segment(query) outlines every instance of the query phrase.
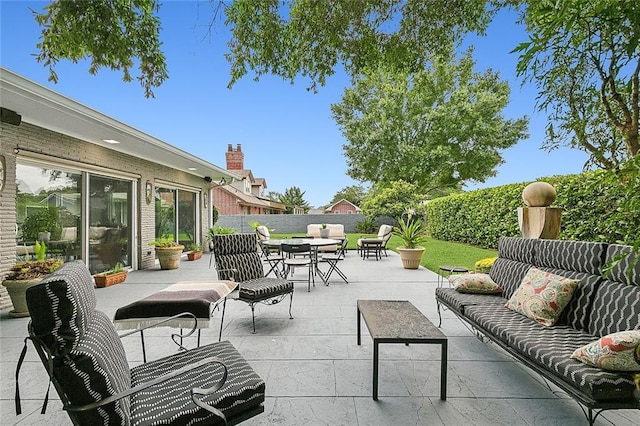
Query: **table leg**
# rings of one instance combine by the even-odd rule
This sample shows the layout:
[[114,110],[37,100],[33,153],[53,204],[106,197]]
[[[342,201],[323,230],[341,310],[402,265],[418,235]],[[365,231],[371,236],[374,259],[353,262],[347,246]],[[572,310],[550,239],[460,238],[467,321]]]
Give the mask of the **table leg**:
[[440,391],[441,395],[440,400],[446,400],[447,376],[447,342],[446,340],[441,343],[441,389]]
[[378,400],[378,367],[379,347],[379,343],[374,340],[373,366],[373,400]]
[[358,307],[357,309],[357,345],[361,345],[361,313]]

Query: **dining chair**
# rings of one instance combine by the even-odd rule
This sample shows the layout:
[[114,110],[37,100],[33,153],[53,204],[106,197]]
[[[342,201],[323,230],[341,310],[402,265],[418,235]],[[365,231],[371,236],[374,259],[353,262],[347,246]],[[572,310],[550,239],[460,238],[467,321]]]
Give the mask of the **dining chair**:
[[269,268],[267,273],[265,275],[266,278],[273,272],[277,278],[282,278],[284,270],[284,264],[283,266],[284,257],[281,252],[279,247],[269,246],[264,243],[270,239],[270,234],[268,229],[265,225],[256,226],[256,235],[261,251],[263,260],[267,263]]
[[250,306],[252,313],[253,333],[255,333],[255,304],[260,303],[271,306],[281,302],[288,295],[290,296],[289,313],[289,318],[292,319],[291,310],[294,286],[290,280],[266,277],[264,273],[264,266],[258,253],[255,234],[250,233],[243,234],[217,234],[212,237],[214,255],[216,260],[216,267],[218,279],[235,281],[239,284],[238,289],[237,300],[245,302]]
[[348,284],[348,280],[345,274],[339,269],[338,264],[340,261],[344,260],[347,246],[348,242],[347,238],[343,238],[342,244],[338,246],[338,251],[335,253],[322,254],[322,260],[327,262],[329,265],[329,270],[325,273],[324,278],[325,285],[329,285],[329,280],[334,271]]
[[[285,271],[285,278],[292,276],[296,267],[301,267],[306,266],[308,270],[308,275],[307,279],[308,287],[308,291],[310,291],[312,282],[315,288],[314,265],[314,261],[311,246],[309,243],[296,244],[294,243],[283,243],[281,246],[281,251],[285,257],[284,261]],[[304,280],[295,280],[299,282]]]

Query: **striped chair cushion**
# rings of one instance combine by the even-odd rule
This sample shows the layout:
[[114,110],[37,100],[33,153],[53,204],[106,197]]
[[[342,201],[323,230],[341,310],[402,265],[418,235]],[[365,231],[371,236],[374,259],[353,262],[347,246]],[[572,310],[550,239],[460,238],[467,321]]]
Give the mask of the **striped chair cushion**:
[[239,290],[239,295],[242,300],[261,300],[292,292],[294,288],[293,282],[281,279],[264,277],[247,281],[242,283]]
[[466,309],[468,317],[495,336],[508,343],[512,349],[524,355],[532,362],[544,368],[553,372],[569,384],[577,387],[586,395],[598,401],[615,400],[632,401],[634,386],[632,375],[628,373],[609,372],[593,367],[589,367],[578,361],[570,358],[574,350],[597,339],[593,336],[583,331],[576,330],[568,326],[556,325],[552,327],[545,327],[523,316],[504,308],[498,309],[488,306],[471,306]]
[[534,258],[534,253],[537,245],[540,240],[532,239],[509,237],[501,237],[498,242],[498,247],[499,257],[507,259],[514,260],[524,263],[533,264]]
[[580,330],[586,330],[591,313],[592,301],[596,288],[601,282],[601,278],[596,275],[591,275],[581,272],[576,272],[553,268],[540,267],[539,269],[572,279],[579,279],[580,283],[574,290],[571,300],[563,310],[556,324],[570,325],[573,328]]
[[44,278],[41,283],[28,289],[26,293],[26,298],[31,316],[34,333],[40,337],[53,356],[64,355],[70,352],[86,332],[88,323],[91,319],[96,307],[95,291],[91,276],[85,265],[80,261],[66,262],[55,272]]
[[461,293],[452,288],[436,288],[436,298],[459,313],[464,314],[466,306],[475,305],[493,304],[502,305],[506,302],[506,299],[499,295],[493,294],[479,294]]
[[[612,244],[607,247],[606,260],[607,263],[619,257],[620,257],[619,263],[611,269],[610,273],[605,277],[608,279],[635,286],[640,286],[640,260],[636,261],[635,259],[636,255],[625,255],[632,252],[632,247],[616,244]],[[635,262],[634,268],[630,272],[631,266]]]
[[640,329],[640,287],[613,281],[605,280],[596,290],[587,331],[598,338],[615,332],[629,330]]
[[[132,368],[132,385],[136,385],[200,360],[212,356],[222,359],[228,368],[228,377],[221,389],[201,399],[223,412],[228,419],[257,407],[265,401],[265,384],[238,352],[231,343],[225,341],[193,349],[178,357],[167,357]],[[191,387],[209,387],[222,377],[222,367],[218,364],[209,364],[202,368],[194,369],[180,376],[132,395],[132,409],[131,418],[132,424],[189,424],[222,424],[219,418],[195,405],[190,396]]]
[[540,240],[536,248],[535,260],[533,264],[540,267],[546,267],[581,272],[593,275],[600,275],[605,253],[606,244],[580,241],[550,240]]
[[[88,324],[89,330],[72,351],[63,358],[57,357],[54,361],[54,374],[72,404],[81,405],[91,403],[126,390],[130,388],[131,378],[125,352],[120,340],[108,316],[100,311],[95,311]],[[128,424],[130,405],[129,398],[123,398],[115,402],[91,411],[76,413],[80,424]]]
[[489,277],[503,289],[502,295],[506,298],[510,298],[517,289],[531,266],[530,264],[522,263],[522,262],[499,257],[492,266],[489,272]]

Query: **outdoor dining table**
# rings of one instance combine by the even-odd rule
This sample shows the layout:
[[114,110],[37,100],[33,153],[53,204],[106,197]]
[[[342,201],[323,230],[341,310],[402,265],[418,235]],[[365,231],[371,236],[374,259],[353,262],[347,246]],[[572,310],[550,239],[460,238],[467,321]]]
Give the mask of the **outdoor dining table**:
[[324,284],[327,284],[328,277],[321,271],[318,265],[318,247],[325,246],[336,245],[341,243],[341,240],[329,238],[296,238],[294,239],[269,239],[262,242],[266,247],[279,247],[283,244],[309,244],[312,252],[314,271],[322,280]]

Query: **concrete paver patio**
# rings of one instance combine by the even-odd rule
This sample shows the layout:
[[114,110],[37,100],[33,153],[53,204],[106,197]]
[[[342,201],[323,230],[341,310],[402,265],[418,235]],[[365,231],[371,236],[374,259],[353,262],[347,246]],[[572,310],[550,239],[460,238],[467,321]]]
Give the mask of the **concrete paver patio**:
[[[381,345],[380,350],[379,401],[372,400],[372,341],[364,325],[361,347],[356,345],[356,300],[361,299],[409,300],[436,325],[438,320],[434,291],[437,285],[437,274],[422,268],[415,270],[403,270],[399,257],[393,252],[379,261],[360,259],[353,251],[339,265],[350,280],[347,285],[335,274],[327,287],[319,280],[309,293],[305,283],[297,283],[293,301],[293,320],[288,319],[288,298],[277,306],[256,306],[257,334],[251,334],[251,311],[245,303],[234,301],[227,302],[223,339],[230,340],[267,383],[265,413],[246,421],[245,425],[459,425],[568,425],[588,424],[578,404],[562,394],[556,395],[534,374],[494,345],[481,343],[451,312],[444,312],[442,330],[449,340],[447,401],[440,401],[440,372],[439,347],[432,345]],[[26,334],[28,319],[9,318],[7,309],[0,314],[1,370],[0,404],[2,425],[46,424],[50,426],[71,424],[54,389],[46,415],[39,414],[47,384],[46,372],[31,346],[20,375],[23,415],[16,416],[13,402],[15,368]],[[179,269],[171,271],[151,270],[132,272],[124,284],[97,290],[98,308],[112,317],[117,308],[150,294],[178,281],[215,278],[215,272],[208,269],[209,258],[207,254],[202,260],[194,262],[183,261]],[[168,337],[172,329],[160,328],[145,334],[148,359],[156,359],[174,352],[175,346]],[[638,425],[639,412],[634,410],[605,412],[596,420],[598,425]],[[143,362],[139,337],[131,336],[123,339],[131,365]],[[217,341],[220,313],[216,311],[211,327],[202,331],[202,344]],[[195,346],[195,337],[185,341],[191,347]]]

